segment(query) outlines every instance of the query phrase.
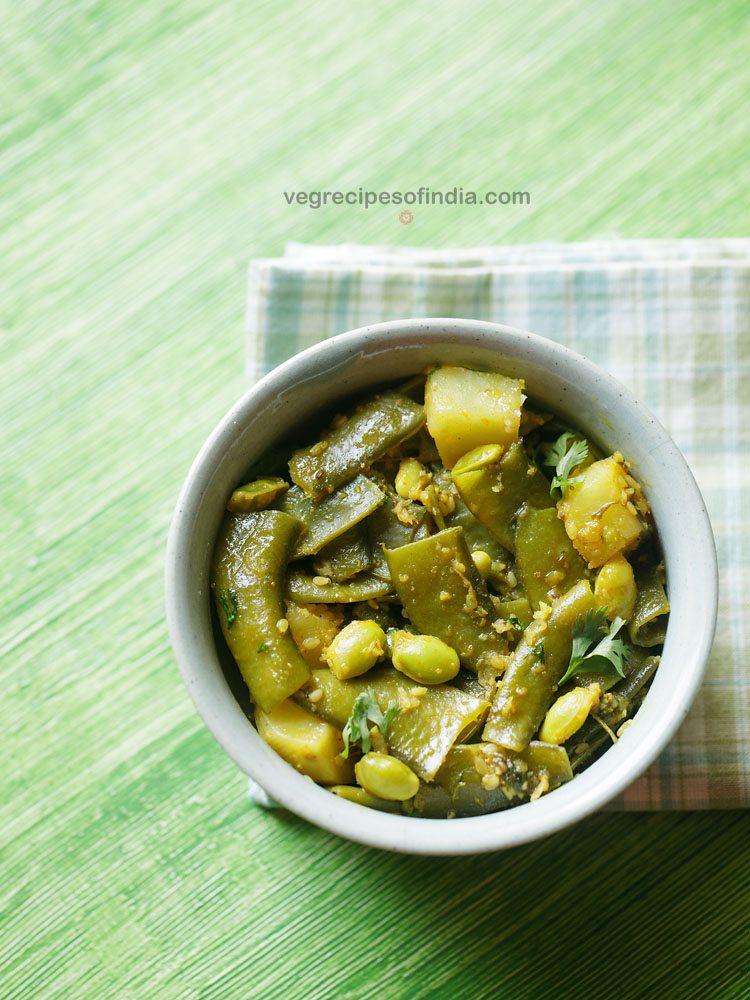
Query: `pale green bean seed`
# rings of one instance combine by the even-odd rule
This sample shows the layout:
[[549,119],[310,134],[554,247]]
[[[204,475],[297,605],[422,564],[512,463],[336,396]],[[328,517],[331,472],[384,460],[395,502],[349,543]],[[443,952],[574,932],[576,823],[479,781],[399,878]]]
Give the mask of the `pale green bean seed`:
[[355,777],[360,786],[369,794],[388,801],[405,801],[413,797],[419,789],[419,778],[406,764],[387,754],[376,752],[368,752],[355,766]]
[[443,683],[451,680],[459,673],[460,661],[457,652],[440,639],[429,635],[417,635],[404,631],[389,632],[392,663],[397,670],[418,683],[429,685]]
[[561,745],[578,731],[586,720],[589,714],[598,704],[602,691],[596,683],[588,687],[576,687],[558,698],[548,710],[539,732],[539,739],[543,742],[557,745]]
[[339,632],[325,651],[325,658],[332,671],[338,679],[344,680],[359,676],[369,670],[384,656],[386,647],[386,637],[384,631],[374,620],[354,620]]

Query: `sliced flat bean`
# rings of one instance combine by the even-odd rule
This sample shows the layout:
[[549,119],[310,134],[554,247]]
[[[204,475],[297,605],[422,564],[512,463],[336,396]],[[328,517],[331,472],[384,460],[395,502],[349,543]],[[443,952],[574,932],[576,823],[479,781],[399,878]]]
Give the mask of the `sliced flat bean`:
[[363,573],[341,583],[335,582],[326,577],[319,576],[299,567],[294,566],[290,569],[287,580],[287,596],[299,603],[322,604],[352,603],[378,599],[386,596],[393,592],[390,583],[369,573]]
[[516,549],[516,564],[522,580],[523,587],[535,611],[542,602],[550,603],[558,598],[586,575],[586,565],[568,537],[563,524],[554,508],[538,509],[528,505],[518,515],[515,539]]
[[[611,726],[620,726],[625,719],[633,718],[646,695],[649,683],[657,670],[660,660],[660,656],[651,656],[643,660],[630,675],[613,687],[610,695],[614,696],[613,705],[618,712],[617,717],[608,708],[605,695],[596,714]],[[570,757],[572,769],[577,772],[587,765],[603,746],[611,742],[609,734],[595,718],[589,718],[580,729],[565,745]]]
[[267,508],[283,493],[288,490],[289,485],[284,479],[277,477],[269,477],[248,483],[234,490],[227,504],[227,510],[234,513],[245,513]]
[[336,582],[342,582],[349,579],[359,573],[369,570],[373,564],[371,549],[367,538],[358,524],[321,549],[313,563],[313,568],[318,575],[327,576]]
[[365,527],[370,544],[373,558],[373,574],[390,582],[390,574],[383,549],[395,549],[431,534],[431,520],[427,511],[421,504],[404,500],[390,491],[385,502],[366,519]]
[[359,475],[352,481],[315,505],[298,486],[290,489],[279,504],[280,508],[300,521],[305,527],[304,533],[297,542],[292,557],[298,558],[319,553],[322,549],[365,518],[384,502],[386,496],[367,476]]
[[512,561],[512,555],[487,529],[484,524],[475,517],[463,501],[455,488],[451,475],[441,466],[434,465],[431,470],[433,474],[433,480],[441,490],[453,490],[455,507],[453,511],[445,515],[445,521],[446,527],[462,527],[467,545],[472,553],[477,550],[487,552],[493,563],[503,564],[507,567]]
[[657,560],[653,553],[648,551],[640,555],[636,556],[633,561],[637,593],[635,605],[628,629],[631,641],[642,646],[650,647],[662,644],[665,640],[670,606],[657,569]]
[[310,497],[318,501],[331,493],[363,471],[387,452],[416,433],[424,423],[424,408],[406,395],[396,392],[386,392],[364,403],[339,427],[333,430],[321,441],[311,447],[295,451],[289,463],[291,478]]
[[[457,742],[470,739],[482,724],[488,708],[488,701],[474,697],[446,684],[425,689],[389,667],[380,667],[362,677],[344,681],[338,680],[330,670],[314,670],[309,684],[296,695],[295,699],[306,708],[340,728],[344,727],[351,713],[354,701],[361,692],[370,691],[384,712],[393,701],[401,704],[401,711],[389,725],[387,737],[389,752],[409,766],[421,778],[428,781],[433,778],[451,747]],[[310,700],[311,692],[322,691],[315,701]]]
[[515,521],[519,512],[526,504],[543,509],[555,506],[549,494],[549,484],[543,475],[530,464],[520,441],[512,445],[501,458],[477,465],[470,454],[459,460],[452,471],[453,480],[466,506],[500,544],[511,552],[515,552]]
[[502,749],[490,743],[480,743],[459,745],[450,750],[444,763],[436,775],[435,782],[446,793],[447,799],[431,795],[427,786],[422,786],[414,801],[415,809],[423,815],[446,815],[445,809],[458,816],[473,816],[498,811],[539,796],[573,778],[567,752],[564,748],[534,741],[526,749],[518,753]]
[[393,584],[411,621],[419,631],[440,638],[457,652],[463,665],[476,671],[485,666],[502,670],[507,646],[491,625],[499,617],[484,584],[474,566],[460,527],[455,527],[394,550],[385,550]]
[[518,598],[499,602],[497,606],[499,615],[505,620],[514,617],[518,619],[523,629],[527,627],[532,620],[532,609],[528,598]]
[[296,691],[310,676],[309,669],[290,634],[279,623],[286,620],[286,610],[283,599],[287,562],[301,527],[298,521],[281,511],[265,510],[246,514],[227,515],[222,525],[214,554],[212,584],[222,631],[254,701],[264,712],[269,712]]
[[288,699],[267,714],[257,707],[255,715],[256,725],[261,736],[279,755],[301,773],[322,784],[333,785],[344,783],[353,779],[352,763],[340,756],[344,746],[341,730],[306,711]]
[[391,813],[401,813],[401,808],[399,802],[389,801],[376,797],[358,786],[350,785],[334,785],[328,789],[339,797],[363,806]]
[[488,720],[483,733],[484,739],[515,751],[524,750],[537,731],[550,705],[558,683],[568,666],[572,645],[572,629],[576,619],[594,607],[593,595],[588,581],[580,581],[552,606],[552,612],[547,622],[535,620],[525,631],[497,688]]

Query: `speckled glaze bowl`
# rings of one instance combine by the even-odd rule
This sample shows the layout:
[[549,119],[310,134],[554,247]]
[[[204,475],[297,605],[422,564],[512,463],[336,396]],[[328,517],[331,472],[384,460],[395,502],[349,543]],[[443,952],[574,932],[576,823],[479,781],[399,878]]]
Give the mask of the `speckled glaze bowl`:
[[[230,757],[278,803],[315,824],[354,841],[388,850],[435,855],[468,854],[499,850],[547,835],[592,813],[621,792],[654,761],[681,724],[701,683],[715,628],[717,605],[717,569],[713,535],[700,492],[682,455],[658,421],[614,379],[580,355],[534,334],[490,323],[452,319],[392,321],[346,333],[309,348],[274,370],[241,398],[211,434],[193,464],[180,495],[170,531],[166,565],[166,607],[172,643],[185,684],[203,720]],[[229,493],[262,454],[321,409],[344,398],[402,378],[440,361],[493,370],[525,380],[528,397],[581,429],[604,451],[621,450],[631,463],[651,503],[664,554],[672,610],[662,661],[646,700],[618,743],[575,779],[538,800],[487,816],[447,820],[399,816],[371,810],[334,796],[294,770],[260,739],[234,692],[213,630],[209,596],[209,567],[214,542]]]

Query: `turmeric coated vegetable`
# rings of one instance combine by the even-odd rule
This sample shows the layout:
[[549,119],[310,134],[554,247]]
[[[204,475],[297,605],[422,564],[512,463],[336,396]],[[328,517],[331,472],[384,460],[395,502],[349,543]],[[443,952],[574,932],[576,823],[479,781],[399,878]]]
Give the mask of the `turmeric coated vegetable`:
[[523,382],[490,372],[480,372],[453,366],[443,366],[428,374],[425,391],[425,409],[428,429],[435,441],[443,464],[450,469],[461,456],[480,445],[491,444],[506,446],[517,440],[523,399]]
[[227,504],[227,510],[234,513],[244,513],[263,509],[269,506],[276,498],[289,489],[289,484],[280,477],[271,477],[264,479],[260,479],[237,488],[233,491]]
[[371,795],[389,801],[404,801],[413,797],[419,789],[419,778],[406,764],[390,755],[373,751],[364,755],[354,768],[356,778],[360,786]]
[[370,691],[384,712],[395,701],[402,709],[389,725],[387,737],[389,752],[405,763],[424,780],[432,780],[452,745],[460,741],[469,739],[482,725],[489,705],[488,701],[472,696],[446,684],[429,687],[420,686],[391,668],[380,667],[361,677],[342,682],[329,670],[314,670],[309,684],[295,695],[295,699],[304,707],[342,729],[348,720],[355,700],[360,693]]
[[515,520],[526,504],[541,508],[552,507],[554,503],[549,494],[549,485],[540,472],[530,464],[520,440],[514,444],[500,458],[496,448],[487,447],[465,455],[457,462],[452,471],[453,480],[464,503],[496,540],[510,552],[515,552]]
[[329,723],[308,713],[291,701],[285,701],[269,712],[256,709],[255,721],[260,735],[274,750],[297,770],[322,784],[333,785],[351,781],[353,777],[352,763],[342,758],[343,740],[340,730]]
[[529,744],[544,718],[553,696],[556,685],[565,672],[571,655],[573,626],[577,618],[593,609],[594,601],[588,581],[581,581],[554,604],[547,619],[534,620],[525,631],[497,688],[488,720],[483,733],[484,739],[516,751],[521,751]]
[[283,497],[280,507],[303,523],[304,529],[294,549],[293,559],[317,553],[370,514],[385,500],[385,495],[367,476],[359,475],[351,482],[315,504],[298,487],[294,487]]
[[497,616],[494,606],[474,565],[465,542],[461,527],[444,530],[428,538],[385,552],[393,584],[411,622],[423,633],[434,635],[456,650],[463,665],[476,671],[484,665],[502,670],[506,645],[492,625]]
[[597,574],[594,590],[597,605],[607,609],[607,615],[610,620],[620,617],[627,621],[632,617],[637,597],[637,589],[634,575],[631,565],[625,557],[618,554],[604,563]]
[[416,635],[402,630],[394,632],[390,637],[391,660],[395,668],[417,683],[429,685],[442,683],[452,680],[459,671],[460,665],[458,653],[440,639],[429,635]]
[[307,495],[317,501],[330,494],[364,470],[391,449],[416,433],[424,422],[424,409],[407,396],[396,392],[386,392],[364,403],[339,426],[311,447],[295,451],[289,464],[291,478]]
[[586,687],[577,687],[558,698],[548,710],[539,732],[540,740],[553,744],[562,744],[581,728],[589,714],[599,703],[601,692],[597,684]]
[[374,666],[385,655],[386,643],[386,635],[382,628],[373,620],[351,621],[338,633],[325,652],[325,661],[339,680],[344,680],[364,674]]
[[222,632],[254,700],[267,713],[299,689],[309,677],[309,669],[288,630],[284,600],[284,584],[288,558],[300,531],[299,522],[281,511],[266,510],[225,517],[215,551],[212,578],[212,585]]
[[542,602],[550,603],[586,576],[586,565],[573,547],[555,510],[547,508],[542,510],[529,506],[518,515],[516,535],[516,562],[525,592],[535,610]]
[[595,439],[550,413],[525,409],[524,382],[504,374],[444,365],[423,369],[395,387],[361,399],[348,413],[336,416],[317,439],[301,427],[293,448],[278,442],[253,466],[259,478],[233,490],[215,547],[211,583],[218,621],[254,704],[239,700],[266,742],[296,769],[351,803],[404,816],[434,818],[481,815],[535,800],[568,780],[624,732],[648,692],[670,616],[663,565],[649,505],[622,454],[597,452]]
[[619,553],[628,552],[638,545],[645,528],[639,509],[645,509],[638,488],[622,461],[613,456],[593,463],[581,473],[581,481],[570,486],[559,506],[568,535],[581,556],[593,567],[598,567]]

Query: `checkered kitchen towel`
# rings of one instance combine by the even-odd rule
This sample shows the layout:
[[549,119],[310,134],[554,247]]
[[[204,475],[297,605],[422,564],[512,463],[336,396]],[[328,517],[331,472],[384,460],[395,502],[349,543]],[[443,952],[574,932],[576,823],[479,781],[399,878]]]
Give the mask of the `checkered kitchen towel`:
[[247,330],[248,377],[252,381],[299,350],[342,331],[379,321],[415,317],[460,317],[496,321],[536,332],[581,352],[620,379],[657,414],[686,456],[707,502],[716,537],[720,567],[720,607],[717,636],[703,690],[679,733],[652,769],[625,793],[618,806],[627,809],[660,809],[738,807],[750,804],[750,657],[746,644],[750,621],[750,240],[621,241],[442,250],[290,244],[284,258],[253,261],[250,267]]

